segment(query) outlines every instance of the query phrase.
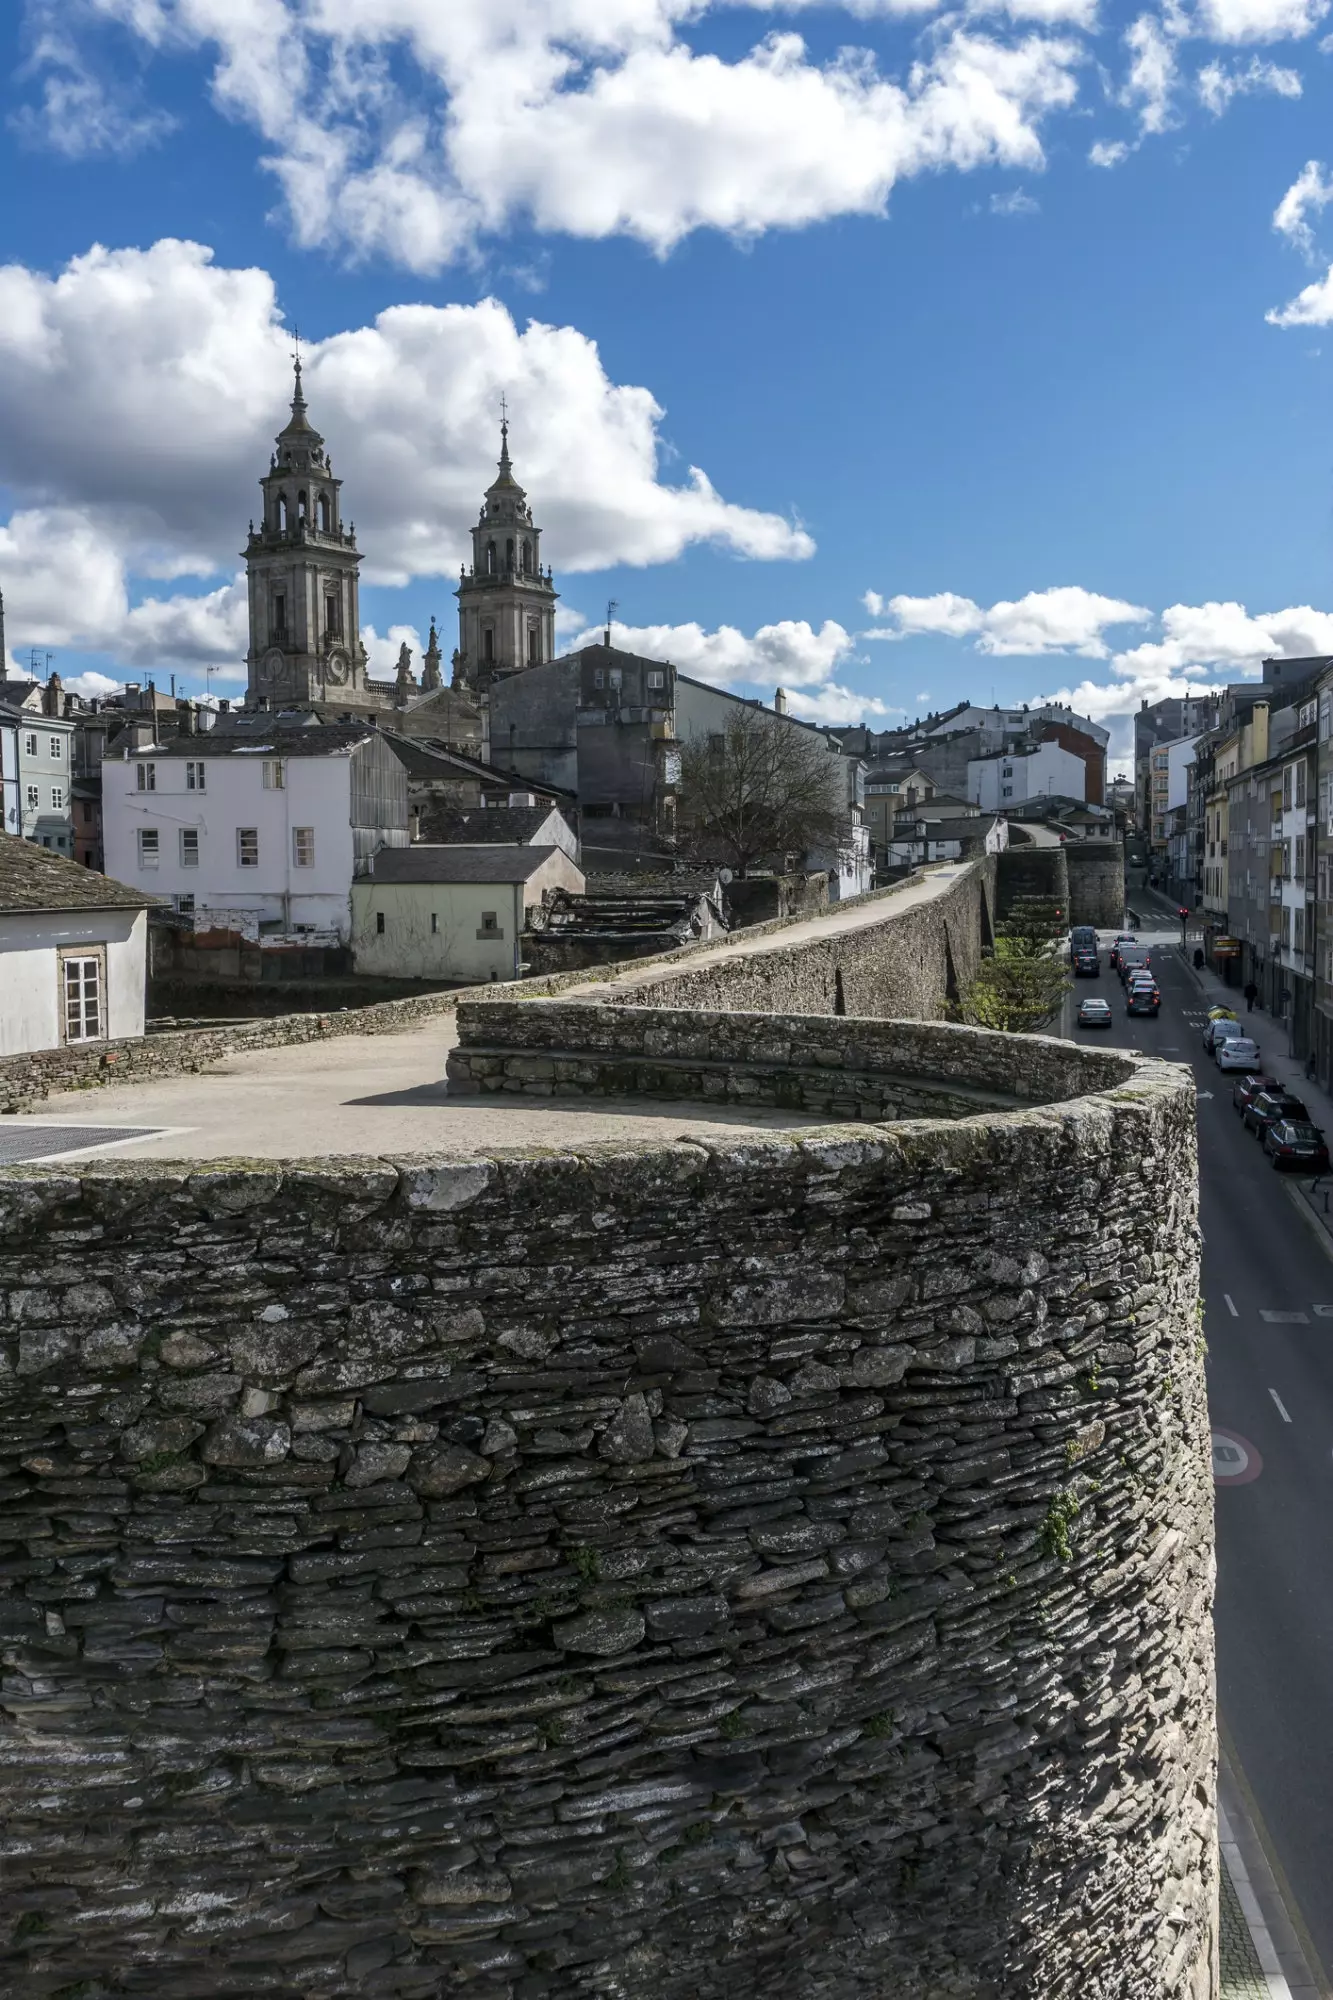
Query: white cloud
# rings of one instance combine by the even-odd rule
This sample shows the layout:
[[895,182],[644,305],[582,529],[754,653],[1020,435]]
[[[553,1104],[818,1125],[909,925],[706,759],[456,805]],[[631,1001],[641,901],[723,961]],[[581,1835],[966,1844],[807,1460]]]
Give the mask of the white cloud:
[[[419,679],[425,644],[420,633],[414,626],[403,624],[390,625],[386,634],[380,635],[374,626],[362,623],[361,634],[368,660],[368,670],[375,678],[389,678],[396,672],[401,647],[405,642],[411,651],[413,672]],[[451,648],[443,647],[446,657]]]
[[[669,660],[683,672],[718,685],[740,682],[794,688],[823,686],[852,652],[853,638],[838,622],[827,619],[817,631],[806,620],[785,620],[761,627],[750,636],[727,624],[710,631],[697,624],[630,626],[612,620],[613,643],[648,657]],[[602,626],[591,626],[569,641],[571,650],[601,638]]]
[[1124,38],[1131,55],[1129,74],[1118,101],[1137,113],[1141,136],[1160,135],[1174,125],[1173,99],[1178,77],[1176,37],[1171,30],[1174,24],[1149,14],[1141,14],[1131,25]]
[[1234,64],[1231,68],[1216,60],[1206,65],[1198,74],[1196,85],[1200,99],[1214,116],[1222,116],[1237,96],[1263,92],[1294,99],[1302,96],[1302,81],[1298,72],[1252,56],[1247,65]]
[[[681,31],[709,9],[709,0],[524,0],[503,9],[483,0],[353,0],[308,7],[291,0],[96,0],[98,11],[154,49],[210,51],[214,102],[258,132],[299,242],[391,257],[417,271],[436,271],[484,235],[520,223],[590,237],[627,233],[662,253],[700,226],[747,234],[852,213],[879,214],[897,181],[944,167],[1040,166],[1042,121],[1074,101],[1081,44],[1039,31],[1093,25],[1096,0],[997,0],[979,9],[1006,16],[1004,40],[958,18],[941,29],[901,81],[881,74],[868,51],[846,50],[819,62],[784,22],[792,9],[769,0],[754,9],[774,17],[774,29],[732,60],[692,47]],[[849,11],[861,16],[938,12],[939,0],[854,0]],[[1013,23],[1035,23],[1038,31],[1012,39]]]
[[1333,265],[1330,266],[1324,277],[1304,287],[1300,293],[1283,307],[1271,309],[1265,315],[1267,322],[1278,327],[1305,326],[1322,326],[1333,324]]
[[1069,652],[1100,659],[1110,656],[1104,631],[1117,625],[1146,623],[1152,615],[1148,610],[1071,585],[1031,593],[1016,601],[1001,601],[985,609],[971,599],[949,591],[923,598],[897,596],[887,600],[868,592],[864,601],[875,616],[887,611],[893,624],[861,635],[866,638],[899,639],[920,633],[974,639],[976,651],[997,656]]
[[141,105],[133,88],[102,74],[92,65],[75,31],[90,21],[93,9],[79,0],[29,0],[25,29],[27,57],[19,73],[21,79],[36,78],[40,83],[39,103],[22,107],[9,121],[23,138],[41,141],[71,160],[99,155],[128,156],[161,139],[177,122],[166,112]]
[[1211,601],[1199,606],[1172,605],[1161,613],[1162,637],[1115,656],[1112,669],[1120,677],[1177,675],[1215,667],[1255,673],[1265,657],[1297,657],[1333,654],[1333,615],[1304,606],[1251,616],[1240,603]]
[[[289,344],[266,271],[221,269],[203,246],[165,240],[144,251],[94,249],[52,277],[14,264],[0,269],[0,479],[18,505],[0,546],[0,575],[15,643],[118,646],[135,666],[158,658],[236,663],[244,652],[243,605],[232,580],[203,597],[154,595],[131,609],[128,579],[230,578],[290,394]],[[522,330],[494,300],[468,306],[399,306],[307,350],[306,386],[313,419],[325,433],[373,583],[456,575],[483,490],[493,476],[499,396],[508,393],[517,470],[530,489],[556,572],[671,561],[697,542],[763,560],[801,559],[814,551],[809,534],[781,516],[728,501],[697,466],[677,485],[660,478],[662,410],[646,388],[612,382],[593,342],[576,329],[531,322]]]
[[1333,198],[1333,179],[1328,179],[1321,161],[1311,160],[1306,163],[1296,181],[1286,190],[1273,216],[1273,229],[1309,259],[1314,253],[1314,236],[1308,218],[1311,211],[1318,216]]
[[1040,204],[1020,187],[1003,194],[992,194],[989,205],[990,213],[1000,216],[1017,218],[1040,213]]
[[1088,156],[1089,163],[1094,166],[1109,169],[1121,164],[1129,155],[1132,149],[1125,141],[1096,141],[1090,149]]
[[1197,30],[1209,39],[1227,45],[1303,38],[1309,35],[1328,12],[1329,0],[1201,0]]

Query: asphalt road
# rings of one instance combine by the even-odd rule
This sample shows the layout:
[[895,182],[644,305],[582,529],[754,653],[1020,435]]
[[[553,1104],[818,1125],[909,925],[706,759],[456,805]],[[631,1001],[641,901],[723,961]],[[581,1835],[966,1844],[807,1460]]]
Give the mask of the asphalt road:
[[[1127,1017],[1119,979],[1109,970],[1104,932],[1101,977],[1076,981],[1061,1031],[1190,1063],[1198,1080],[1203,1284],[1215,1469],[1242,1469],[1246,1477],[1217,1485],[1218,1584],[1216,1620],[1220,1711],[1293,1912],[1322,1961],[1326,1986],[1333,1963],[1333,1259],[1231,1106],[1232,1076],[1218,1071],[1200,1043],[1208,1003],[1179,951],[1179,927],[1154,930],[1150,907],[1143,907],[1140,939],[1168,947],[1153,957],[1163,1004],[1158,1018]],[[1113,1005],[1114,1027],[1095,1035],[1070,1027],[1076,1000],[1099,993]],[[1280,1028],[1263,1015],[1254,1016],[1256,1039],[1278,1038],[1273,1054],[1286,1054]],[[1239,1446],[1223,1442],[1218,1456],[1218,1432],[1233,1434]]]

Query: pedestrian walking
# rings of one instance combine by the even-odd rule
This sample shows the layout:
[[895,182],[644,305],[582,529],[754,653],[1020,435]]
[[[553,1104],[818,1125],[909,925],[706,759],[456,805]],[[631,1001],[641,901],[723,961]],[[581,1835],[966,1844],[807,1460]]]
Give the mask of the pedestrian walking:
[[1243,989],[1247,1012],[1253,1011],[1254,1004],[1258,994],[1258,988],[1254,981],[1250,980]]

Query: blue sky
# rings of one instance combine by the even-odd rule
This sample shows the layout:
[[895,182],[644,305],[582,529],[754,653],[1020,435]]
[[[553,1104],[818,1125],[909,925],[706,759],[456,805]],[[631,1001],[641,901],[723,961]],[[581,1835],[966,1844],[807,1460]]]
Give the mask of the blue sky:
[[65,677],[143,678],[236,695],[244,681],[245,617],[236,557],[287,392],[291,327],[307,344],[307,388],[365,550],[363,620],[380,670],[437,615],[453,640],[452,584],[495,453],[499,394],[510,398],[515,460],[546,533],[570,642],[616,598],[623,640],[748,692],[785,684],[803,714],[888,721],[963,697],[1004,702],[1064,693],[1112,727],[1117,749],[1139,699],[1256,673],[1264,653],[1333,652],[1333,434],[1327,384],[1333,344],[1333,16],[1324,0],[1213,0],[1126,10],[1092,0],[1012,0],[949,11],[899,0],[719,7],[699,0],[163,0],[37,0],[5,10],[0,312],[0,565],[12,660],[52,651]]

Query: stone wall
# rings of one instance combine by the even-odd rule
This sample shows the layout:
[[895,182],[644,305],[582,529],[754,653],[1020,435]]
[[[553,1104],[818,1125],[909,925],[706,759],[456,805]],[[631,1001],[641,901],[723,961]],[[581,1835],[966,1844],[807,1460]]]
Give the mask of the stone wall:
[[1069,919],[1070,885],[1065,846],[1025,843],[1010,846],[997,857],[996,893],[999,916],[1002,922],[1019,899],[1038,898],[1057,903]]
[[330,1013],[445,992],[455,994],[459,989],[435,980],[355,977],[310,979],[230,980],[170,975],[150,979],[147,1006],[151,1018],[206,1019],[227,1021],[294,1013]]
[[[313,1162],[196,1169],[146,1163],[0,1170],[0,1471],[6,1587],[0,1750],[3,1990],[193,2000],[249,1995],[586,2000],[1211,2000],[1216,1896],[1209,1600],[1211,1500],[1198,1321],[1193,1090],[1175,1068],[1067,1051],[1090,1094],[986,1118],[450,1162]],[[990,1037],[951,1039],[986,1077]]]
[[1087,924],[1119,930],[1125,921],[1125,861],[1123,844],[1119,841],[1068,842],[1064,851],[1069,885],[1069,920],[1071,924]]
[[531,1096],[635,1096],[797,1110],[838,1119],[969,1116],[1012,1107],[1021,1100],[1049,1101],[1124,1080],[1123,1058],[1108,1052],[1080,1050],[1061,1040],[1013,1037],[939,1024],[869,1021],[853,1018],[735,1014],[573,1002],[531,1001],[507,1004],[460,1004],[457,1043],[447,1059],[450,1090]]

